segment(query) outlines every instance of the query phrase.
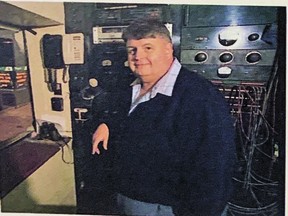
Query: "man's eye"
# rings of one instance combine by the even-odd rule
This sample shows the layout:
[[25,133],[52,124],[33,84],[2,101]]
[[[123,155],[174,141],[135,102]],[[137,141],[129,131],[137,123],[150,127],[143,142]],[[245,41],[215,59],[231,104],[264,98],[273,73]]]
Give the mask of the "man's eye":
[[151,51],[152,49],[152,47],[148,46],[150,47],[145,47],[146,52],[147,51]]
[[136,50],[134,49],[129,49],[127,50],[128,54],[133,55],[135,54]]

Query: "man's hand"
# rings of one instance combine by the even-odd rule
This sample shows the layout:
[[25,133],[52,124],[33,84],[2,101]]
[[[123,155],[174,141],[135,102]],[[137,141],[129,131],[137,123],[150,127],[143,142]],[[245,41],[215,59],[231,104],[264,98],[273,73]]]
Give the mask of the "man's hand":
[[101,124],[100,124],[94,133],[92,139],[93,146],[92,149],[92,154],[96,154],[94,153],[100,154],[100,151],[98,147],[100,142],[103,142],[103,147],[106,151],[108,146],[109,133],[109,129],[107,125],[103,123]]

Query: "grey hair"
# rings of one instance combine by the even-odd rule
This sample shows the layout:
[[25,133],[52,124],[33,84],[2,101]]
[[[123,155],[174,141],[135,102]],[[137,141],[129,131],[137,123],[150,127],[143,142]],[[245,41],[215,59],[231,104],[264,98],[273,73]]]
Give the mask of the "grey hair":
[[160,36],[166,39],[170,42],[172,41],[170,35],[170,33],[166,27],[160,20],[156,19],[150,19],[143,19],[132,22],[127,28],[123,31],[122,38],[126,43],[127,41],[128,40],[133,39],[137,40],[147,38],[156,38],[156,36]]

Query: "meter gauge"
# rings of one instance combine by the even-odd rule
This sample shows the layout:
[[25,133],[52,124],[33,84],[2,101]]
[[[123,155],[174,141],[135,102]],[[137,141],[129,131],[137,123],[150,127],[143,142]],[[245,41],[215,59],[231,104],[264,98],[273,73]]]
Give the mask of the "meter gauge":
[[221,45],[226,46],[231,46],[236,43],[239,38],[239,33],[236,29],[232,28],[228,29],[226,29],[218,34],[218,40]]

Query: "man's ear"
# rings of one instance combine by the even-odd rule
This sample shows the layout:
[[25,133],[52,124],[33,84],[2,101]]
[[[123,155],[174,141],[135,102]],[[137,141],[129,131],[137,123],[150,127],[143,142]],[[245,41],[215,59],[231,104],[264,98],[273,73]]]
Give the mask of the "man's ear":
[[173,44],[172,43],[168,43],[167,42],[165,51],[167,55],[173,55]]

